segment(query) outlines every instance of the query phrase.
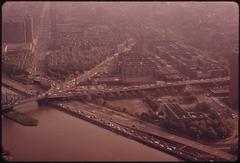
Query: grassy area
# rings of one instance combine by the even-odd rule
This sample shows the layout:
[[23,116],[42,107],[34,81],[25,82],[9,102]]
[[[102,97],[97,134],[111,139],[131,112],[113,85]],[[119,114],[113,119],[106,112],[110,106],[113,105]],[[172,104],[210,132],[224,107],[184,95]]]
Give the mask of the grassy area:
[[15,112],[12,112],[5,114],[5,118],[6,117],[21,124],[25,126],[37,126],[38,124],[38,120],[37,120],[33,118],[28,116],[28,115],[18,112],[14,111]]

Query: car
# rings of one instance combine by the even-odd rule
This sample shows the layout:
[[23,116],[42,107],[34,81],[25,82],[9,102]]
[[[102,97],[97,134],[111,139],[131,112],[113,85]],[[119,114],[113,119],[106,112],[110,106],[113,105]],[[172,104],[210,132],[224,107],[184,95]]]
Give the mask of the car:
[[180,154],[184,154],[183,153],[179,151],[178,153]]
[[167,147],[168,150],[174,150],[170,147]]
[[155,144],[159,144],[159,141],[154,141]]
[[146,136],[142,136],[144,137],[142,138],[146,140],[148,138]]

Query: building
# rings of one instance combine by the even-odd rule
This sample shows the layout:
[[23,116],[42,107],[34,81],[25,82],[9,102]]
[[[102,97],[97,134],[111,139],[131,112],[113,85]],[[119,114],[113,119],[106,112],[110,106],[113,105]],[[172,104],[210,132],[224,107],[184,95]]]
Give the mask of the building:
[[60,40],[57,39],[58,36],[56,35],[58,35],[57,30],[57,16],[56,9],[52,8],[51,7],[50,14],[51,29],[51,33],[50,36],[52,41],[51,42],[49,48],[49,50],[58,50],[60,48],[59,43]]
[[204,119],[208,116],[207,115],[201,112],[188,112],[181,108],[178,104],[172,103],[165,103],[167,104],[163,104],[162,108],[163,116],[164,119],[173,119],[178,122],[186,122],[190,120],[197,120]]
[[25,32],[24,23],[25,22],[16,22],[8,21],[10,22],[3,23],[2,34],[3,32],[2,38],[2,42],[5,43],[9,44],[20,43],[26,42]]
[[229,88],[211,88],[210,87],[209,92],[212,96],[221,97],[225,96],[229,96]]
[[239,94],[238,89],[239,91],[238,87],[239,88],[238,86],[239,82],[239,65],[238,60],[239,62],[238,53],[239,52],[235,51],[232,54],[232,56],[230,60],[231,64],[229,65],[231,65],[230,80],[230,99],[231,107],[234,109],[238,109],[239,107]]
[[25,25],[25,35],[26,43],[32,43],[33,41],[33,20],[31,16],[30,18],[29,14],[24,21]]
[[13,22],[14,21],[4,22],[2,25],[2,34],[3,32],[2,38],[2,42],[8,44],[25,43],[32,43],[33,41],[33,21],[31,17],[29,16],[27,16],[23,21]]
[[35,41],[33,39],[33,21],[31,17],[29,16],[28,16],[22,21],[14,22],[12,21],[6,22],[2,24],[2,34],[3,32],[2,38],[2,42],[4,45],[4,54],[15,53],[22,50],[27,51],[33,52],[34,50],[34,45]]
[[140,83],[151,83],[155,81],[156,68],[155,66],[144,52],[143,45],[144,47],[143,39],[141,36],[139,40],[137,43],[133,48],[131,51],[123,52],[118,55],[119,62],[118,66],[120,66],[118,68],[120,72],[121,81],[124,83],[129,83],[127,84],[135,83],[133,84]]
[[120,73],[121,79],[123,83],[143,83],[154,82],[155,71],[155,67],[149,62],[145,56],[140,56],[132,54],[134,53],[130,53],[126,52],[128,53],[123,53],[119,55],[120,62],[119,67],[120,65]]

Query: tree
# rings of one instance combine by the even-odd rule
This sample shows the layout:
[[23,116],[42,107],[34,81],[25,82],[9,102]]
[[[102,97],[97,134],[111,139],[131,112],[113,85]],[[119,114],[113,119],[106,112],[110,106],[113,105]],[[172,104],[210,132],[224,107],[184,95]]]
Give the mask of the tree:
[[197,120],[193,121],[190,121],[188,124],[188,126],[198,126],[199,125],[199,121],[195,121]]
[[157,102],[155,100],[152,96],[147,96],[144,98],[148,105],[155,111],[157,110],[158,106]]
[[182,94],[185,96],[190,96],[192,94],[190,92],[186,91]]
[[196,137],[196,136],[198,132],[198,131],[197,127],[193,126],[192,125],[189,129],[189,134],[195,137]]
[[99,98],[95,101],[99,104],[102,105],[104,105],[105,101],[103,98]]
[[222,126],[220,126],[216,128],[217,133],[219,138],[224,138],[227,134],[225,128]]
[[238,144],[236,143],[234,144],[232,144],[230,148],[229,152],[235,155],[238,155]]
[[206,126],[206,124],[205,126],[202,122],[199,126],[199,130],[201,130],[203,136],[206,136],[208,131],[206,130],[208,130]]
[[137,113],[133,114],[137,117],[139,117],[139,114]]
[[89,101],[92,101],[92,99],[91,95],[87,94],[86,98],[88,102]]
[[183,122],[180,123],[180,127],[182,131],[182,132],[186,131],[187,128],[185,123]]
[[214,119],[220,119],[220,117],[214,109],[210,108],[208,111],[209,117],[213,118]]
[[215,119],[214,119],[210,122],[212,122],[212,125],[215,129],[215,127],[219,126],[219,121]]
[[212,126],[213,122],[211,120],[207,119],[206,118],[206,122],[205,120],[207,126]]
[[202,111],[205,112],[209,110],[210,107],[207,103],[203,102],[201,103],[200,103],[194,108],[198,111]]
[[198,128],[196,135],[197,138],[199,138],[203,136],[203,132],[199,129]]
[[206,132],[207,138],[213,138],[213,139],[217,138],[218,135],[215,130],[211,127],[207,128]]

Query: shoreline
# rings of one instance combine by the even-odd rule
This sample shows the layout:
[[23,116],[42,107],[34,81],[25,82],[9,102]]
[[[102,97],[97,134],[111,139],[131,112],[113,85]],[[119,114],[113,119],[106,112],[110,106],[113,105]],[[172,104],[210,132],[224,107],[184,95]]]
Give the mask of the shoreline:
[[[58,104],[54,103],[49,103],[51,104],[46,104],[53,107],[70,115],[81,119],[91,123],[119,135],[126,137],[155,149],[166,153],[171,155],[181,160],[188,161],[225,161],[225,159],[219,158],[218,158],[213,155],[208,154],[207,157],[201,157],[201,153],[199,156],[195,156],[194,153],[187,152],[183,150],[179,150],[175,151],[170,147],[174,145],[171,144],[177,144],[175,142],[171,142],[171,140],[167,140],[167,142],[165,139],[158,136],[153,135],[149,133],[144,132],[137,129],[134,129],[115,122],[105,121],[101,119],[100,120],[95,116],[90,115],[84,112],[85,111],[76,110],[71,108],[67,108]],[[148,139],[144,139],[144,138],[149,137],[154,137],[158,137],[154,139],[158,142],[157,144],[152,141]],[[181,145],[185,146],[184,144]]]

